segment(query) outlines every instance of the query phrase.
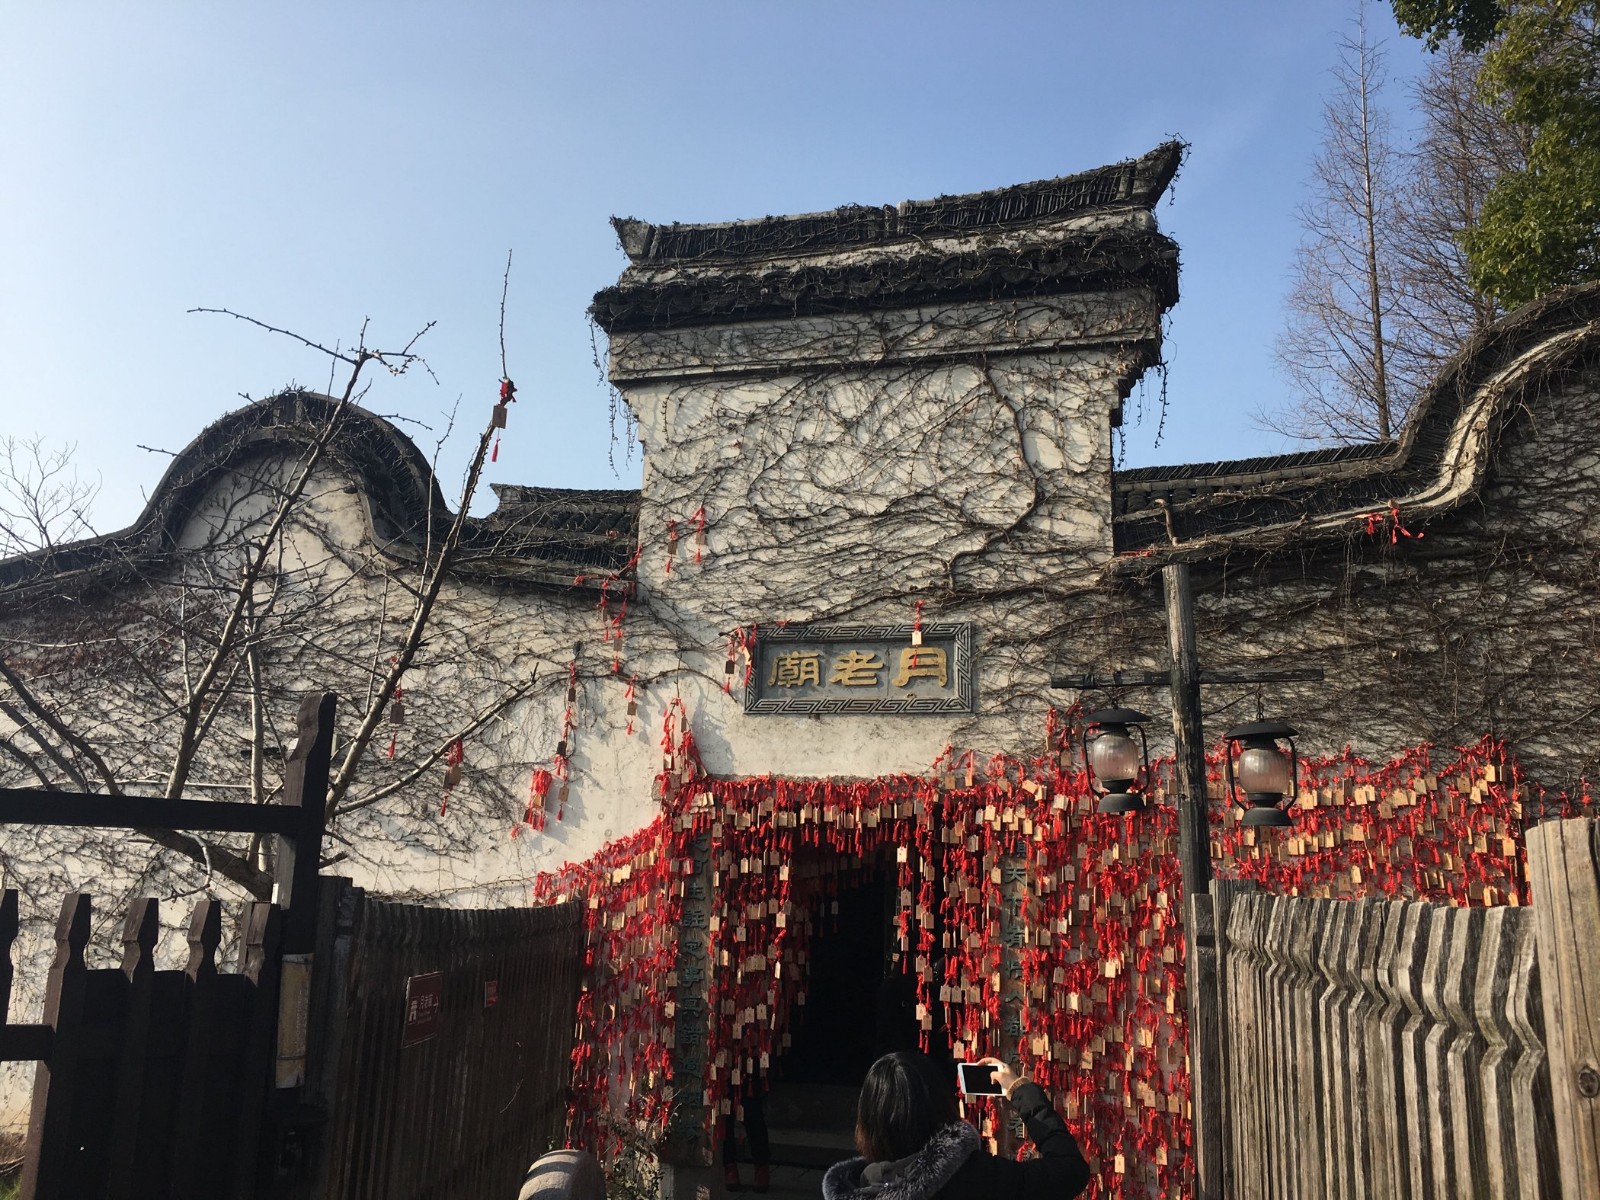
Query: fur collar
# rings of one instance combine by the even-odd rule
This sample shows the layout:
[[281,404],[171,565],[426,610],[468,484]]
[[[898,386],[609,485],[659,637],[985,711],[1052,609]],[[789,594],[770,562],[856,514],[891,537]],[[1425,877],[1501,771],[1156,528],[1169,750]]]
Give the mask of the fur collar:
[[825,1173],[822,1186],[824,1200],[928,1200],[937,1195],[978,1148],[980,1140],[977,1130],[967,1122],[956,1122],[939,1129],[920,1150],[908,1157],[895,1161],[868,1165],[862,1157],[856,1157],[836,1164]]

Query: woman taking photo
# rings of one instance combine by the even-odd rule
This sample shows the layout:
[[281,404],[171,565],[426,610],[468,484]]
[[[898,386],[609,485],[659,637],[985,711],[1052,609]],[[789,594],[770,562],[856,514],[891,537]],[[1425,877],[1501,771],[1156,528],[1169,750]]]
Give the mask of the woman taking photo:
[[1043,1090],[993,1058],[980,1060],[995,1067],[995,1081],[1021,1118],[1040,1157],[1022,1163],[988,1154],[975,1128],[958,1118],[954,1082],[925,1054],[902,1051],[883,1056],[869,1070],[860,1093],[855,1141],[860,1156],[831,1166],[823,1180],[823,1200],[1066,1200],[1085,1190],[1089,1169],[1076,1143]]

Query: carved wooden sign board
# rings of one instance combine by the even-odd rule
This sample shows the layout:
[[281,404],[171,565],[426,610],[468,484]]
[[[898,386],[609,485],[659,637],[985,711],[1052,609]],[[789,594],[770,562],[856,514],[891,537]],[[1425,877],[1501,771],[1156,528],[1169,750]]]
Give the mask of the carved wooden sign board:
[[408,977],[406,984],[406,999],[405,1018],[401,1044],[403,1048],[419,1044],[436,1036],[443,1028],[443,990],[444,978],[441,972]]
[[745,713],[753,714],[814,715],[818,714],[923,715],[975,712],[974,628],[970,623],[944,622],[940,623],[861,626],[822,624],[758,627],[751,675],[745,690]]

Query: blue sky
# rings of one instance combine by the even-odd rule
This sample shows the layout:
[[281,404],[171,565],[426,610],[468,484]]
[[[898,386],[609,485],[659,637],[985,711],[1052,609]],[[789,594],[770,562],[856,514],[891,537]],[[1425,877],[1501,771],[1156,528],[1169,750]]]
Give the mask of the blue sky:
[[[521,398],[492,480],[566,486],[637,486],[638,458],[611,466],[608,395],[598,379],[585,305],[624,265],[608,216],[702,222],[959,193],[1074,172],[1139,154],[1174,134],[1192,143],[1191,157],[1157,216],[1183,250],[1182,300],[1169,316],[1169,408],[1159,446],[1154,386],[1125,443],[1128,466],[1271,453],[1284,445],[1250,421],[1285,392],[1272,358],[1328,71],[1354,2],[814,3],[440,3],[60,3],[8,5],[0,30],[0,432],[76,443],[79,471],[104,482],[94,522],[107,531],[130,522],[167,461],[137,444],[177,450],[223,411],[291,382],[327,386],[327,362],[285,340],[190,307],[225,306],[327,342],[350,341],[368,317],[370,345],[398,346],[427,321],[438,321],[421,345],[436,375],[379,380],[370,406],[435,426],[458,397],[475,427],[491,402],[499,372],[497,316],[505,252],[515,249],[506,342]],[[1425,57],[1378,5],[1369,18],[1387,42],[1396,108]],[[442,461],[447,482],[460,476],[467,440],[458,436]]]

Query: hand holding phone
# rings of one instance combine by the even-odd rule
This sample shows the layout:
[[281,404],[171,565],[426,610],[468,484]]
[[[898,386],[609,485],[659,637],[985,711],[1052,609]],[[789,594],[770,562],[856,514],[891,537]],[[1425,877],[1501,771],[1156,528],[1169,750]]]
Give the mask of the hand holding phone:
[[1002,1088],[996,1078],[997,1065],[989,1062],[958,1062],[957,1067],[959,1084],[962,1094],[966,1096],[999,1096],[1003,1094]]
[[1009,1098],[1009,1089],[1023,1077],[997,1058],[987,1057],[975,1062],[962,1062],[957,1064],[961,1093],[970,1096],[1003,1096]]

